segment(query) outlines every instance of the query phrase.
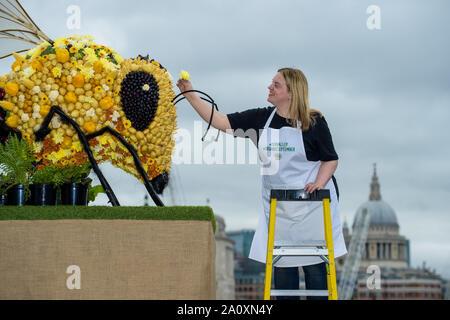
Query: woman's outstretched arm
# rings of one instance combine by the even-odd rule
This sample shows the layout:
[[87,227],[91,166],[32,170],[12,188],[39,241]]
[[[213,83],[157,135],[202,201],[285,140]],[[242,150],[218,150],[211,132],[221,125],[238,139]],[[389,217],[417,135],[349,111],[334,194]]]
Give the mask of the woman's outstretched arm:
[[[197,112],[204,121],[209,122],[211,115],[211,106],[205,101],[200,98],[195,92],[184,93],[183,95]],[[215,128],[222,131],[230,130],[231,126],[227,116],[215,110],[214,113],[211,125]],[[189,90],[193,90],[193,86],[189,80],[180,79],[177,83],[180,92],[188,91]]]

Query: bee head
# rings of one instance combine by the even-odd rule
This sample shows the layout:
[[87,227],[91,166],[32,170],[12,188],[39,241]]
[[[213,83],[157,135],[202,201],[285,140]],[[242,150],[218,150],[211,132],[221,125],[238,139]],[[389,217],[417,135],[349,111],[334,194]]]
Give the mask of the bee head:
[[119,75],[120,87],[120,107],[130,126],[125,134],[125,138],[136,146],[144,167],[156,191],[160,194],[168,182],[168,175],[170,168],[172,151],[174,146],[174,140],[173,135],[176,129],[176,110],[172,101],[175,95],[169,74],[165,68],[148,56],[140,55],[134,59],[126,59],[122,64]]

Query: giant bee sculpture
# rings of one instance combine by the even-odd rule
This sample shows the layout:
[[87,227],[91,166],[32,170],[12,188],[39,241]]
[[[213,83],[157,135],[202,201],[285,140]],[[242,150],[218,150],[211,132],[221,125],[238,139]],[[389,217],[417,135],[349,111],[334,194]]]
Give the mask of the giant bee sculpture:
[[76,166],[89,161],[98,177],[112,205],[120,205],[112,190],[97,164],[107,161],[138,178],[144,185],[157,206],[164,205],[158,196],[167,184],[171,163],[171,155],[175,144],[174,137],[177,128],[176,119],[175,95],[170,74],[161,64],[148,57],[139,56],[132,59],[123,59],[114,49],[95,43],[90,36],[68,36],[53,40],[48,37],[38,28],[17,0],[0,1],[0,18],[8,21],[15,26],[0,31],[0,39],[15,40],[28,43],[34,47],[5,54],[1,59],[13,54],[15,60],[8,75],[0,76],[0,137],[4,138],[13,133],[33,144],[38,158],[38,169],[50,165],[58,167]]

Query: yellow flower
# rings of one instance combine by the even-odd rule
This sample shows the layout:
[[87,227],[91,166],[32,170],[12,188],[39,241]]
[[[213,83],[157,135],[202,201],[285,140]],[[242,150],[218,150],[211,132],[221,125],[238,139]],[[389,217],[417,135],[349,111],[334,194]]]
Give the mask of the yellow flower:
[[58,160],[62,159],[63,158],[66,156],[66,153],[64,149],[60,149],[55,155]]
[[11,65],[11,69],[17,72],[20,71],[21,67],[23,63],[22,61],[16,61]]
[[39,113],[43,116],[45,117],[49,112],[51,107],[48,105],[42,105],[41,107],[40,105]]
[[98,138],[100,144],[103,145],[107,144],[108,143],[108,139],[106,135],[103,135]]
[[6,110],[11,111],[12,111],[15,105],[11,102],[7,101],[0,101],[0,107],[1,107]]
[[71,48],[70,46],[69,52],[74,54],[75,53],[79,52],[78,51],[78,49],[76,47],[72,46]]
[[61,146],[65,149],[69,149],[71,147],[72,143],[72,139],[70,137],[66,136],[64,136]]
[[59,78],[61,75],[61,69],[58,67],[54,67],[52,70],[53,75],[55,78]]
[[56,49],[56,57],[58,62],[63,63],[68,62],[70,60],[69,51],[68,53],[67,49],[63,49],[59,48],[60,49]]
[[115,53],[114,55],[114,59],[120,64],[123,62],[123,58],[121,57],[119,53]]
[[41,98],[41,102],[45,104],[46,103],[50,100],[49,99],[46,95],[42,95]]
[[73,166],[75,165],[77,160],[74,158],[73,158],[69,160],[70,165]]
[[65,96],[66,97],[64,97],[67,102],[72,103],[76,103],[77,101],[77,97],[73,91],[69,91]]
[[62,143],[64,139],[63,135],[57,132],[58,131],[52,131],[54,132],[53,135],[53,139],[52,137],[53,141],[57,144]]
[[77,68],[77,61],[76,60],[72,60],[70,63],[72,68]]
[[36,59],[31,62],[31,67],[37,71],[42,71],[43,67],[39,60],[37,59]]
[[191,79],[190,78],[190,74],[187,71],[183,70],[181,70],[181,74],[180,79],[187,80]]
[[95,92],[96,93],[102,93],[103,90],[101,86],[96,86],[94,90]]
[[91,121],[87,121],[83,126],[83,129],[89,134],[95,132],[96,128],[96,127],[95,123]]
[[42,149],[43,145],[42,142],[33,142],[32,145],[33,143],[33,147],[35,151],[35,153],[40,153]]
[[44,62],[48,60],[48,55],[42,55],[41,58],[43,62],[44,60]]
[[114,103],[111,97],[107,96],[100,100],[99,104],[101,109],[103,110],[107,110],[111,108],[112,107]]
[[61,162],[62,166],[66,167],[68,165],[69,161],[66,159],[65,159],[61,160]]
[[112,85],[114,82],[114,80],[111,76],[107,76],[105,80],[106,84],[108,85]]
[[52,153],[48,156],[48,160],[52,161],[54,163],[58,162],[59,159],[57,158],[57,154],[58,153],[54,152]]
[[83,148],[82,144],[78,141],[74,142],[73,141],[71,148],[72,150],[76,152],[80,152]]
[[[55,40],[54,39],[54,44],[52,45],[56,48],[63,47],[65,46],[65,38],[59,38]],[[44,49],[45,51],[45,48]]]
[[87,57],[87,60],[92,66],[98,59],[96,55],[94,50],[90,48],[85,48],[84,51]]
[[4,88],[6,93],[7,94],[11,96],[16,96],[18,93],[19,89],[19,85],[16,83],[12,82],[8,82]]
[[79,73],[77,73],[73,78],[72,80],[72,84],[77,88],[82,88],[84,86],[85,80],[83,75]]
[[80,65],[82,66],[78,66],[82,75],[84,76],[86,80],[88,80],[94,76],[94,69],[92,67],[88,66]]
[[94,62],[93,67],[95,73],[98,74],[102,72],[103,70],[103,66],[102,62],[97,60],[97,61]]
[[127,119],[123,121],[123,126],[124,124],[125,129],[129,129],[131,126],[131,121]]

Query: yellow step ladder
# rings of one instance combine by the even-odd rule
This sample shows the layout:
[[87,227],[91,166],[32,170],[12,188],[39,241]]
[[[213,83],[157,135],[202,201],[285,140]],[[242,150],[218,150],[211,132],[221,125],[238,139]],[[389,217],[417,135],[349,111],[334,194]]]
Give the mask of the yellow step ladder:
[[[328,296],[328,300],[337,300],[337,290],[332,231],[330,207],[330,190],[324,189],[315,191],[309,194],[302,189],[298,190],[288,190],[272,189],[270,197],[270,211],[266,263],[264,300],[270,300],[270,296]],[[325,242],[321,241],[314,241],[308,244],[304,243],[300,244],[290,244],[279,241],[274,249],[275,223],[277,201],[322,201],[323,205],[324,228]],[[327,284],[328,290],[271,290],[272,274],[272,266],[283,256],[319,256],[326,262],[327,268]]]

